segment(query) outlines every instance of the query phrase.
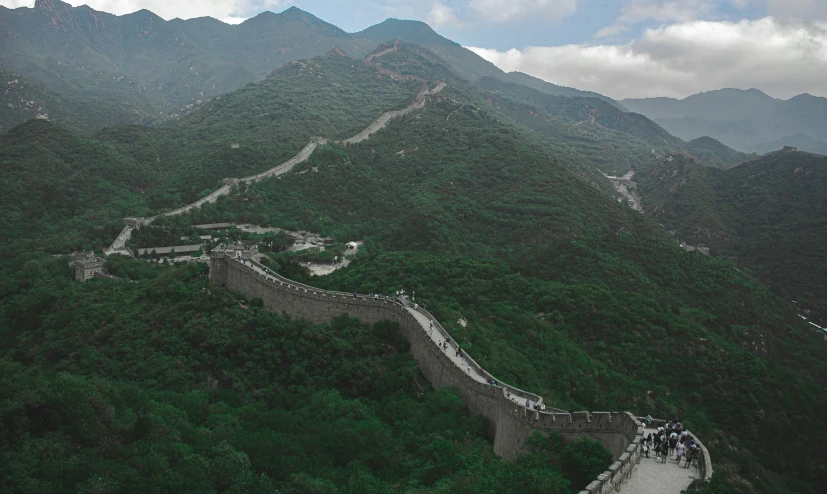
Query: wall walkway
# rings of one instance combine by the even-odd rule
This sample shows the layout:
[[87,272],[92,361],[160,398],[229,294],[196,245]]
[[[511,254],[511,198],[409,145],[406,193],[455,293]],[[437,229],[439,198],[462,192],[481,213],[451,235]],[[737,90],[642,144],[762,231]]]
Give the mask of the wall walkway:
[[[329,322],[338,315],[346,314],[370,325],[385,320],[399,323],[401,335],[409,342],[411,352],[419,364],[420,369],[435,389],[450,385],[457,389],[463,401],[472,413],[482,415],[489,420],[489,433],[494,439],[494,454],[513,460],[523,451],[525,440],[535,432],[556,431],[569,440],[584,436],[598,440],[612,452],[616,461],[581,493],[602,494],[616,492],[618,487],[628,481],[639,460],[639,447],[644,430],[640,421],[629,412],[581,412],[569,413],[554,409],[534,410],[534,404],[543,404],[543,397],[500,382],[460,348],[438,321],[429,312],[396,299],[322,290],[281,277],[255,261],[234,259],[220,251],[213,251],[210,261],[210,284],[240,291],[248,297],[261,299],[265,310],[287,314],[317,323]],[[497,380],[497,385],[489,384],[489,379]],[[668,490],[657,494],[671,494]]]
[[[230,193],[233,186],[239,183],[251,184],[260,180],[289,172],[297,165],[307,160],[319,145],[323,145],[330,141],[324,137],[312,137],[307,145],[293,157],[287,161],[258,174],[238,179],[225,179],[225,185],[194,202],[180,208],[147,218],[131,218],[114,242],[103,252],[107,255],[115,253],[127,254],[125,246],[133,230],[136,225],[148,225],[159,217],[180,215],[208,203],[214,203],[221,197]],[[416,96],[413,103],[401,110],[385,112],[366,128],[353,137],[340,141],[345,144],[351,144],[361,142],[383,128],[393,119],[407,114],[414,110],[423,108],[431,96],[439,92],[446,86],[446,82],[440,82],[433,88],[424,87]]]
[[[348,314],[369,325],[384,320],[399,322],[401,335],[407,340],[421,370],[435,388],[454,386],[471,412],[488,418],[495,454],[512,460],[522,452],[526,439],[535,432],[556,431],[568,439],[585,436],[601,441],[613,454],[617,461],[579,494],[610,494],[628,481],[640,460],[639,446],[642,439],[643,427],[638,419],[628,412],[582,412],[570,413],[545,406],[542,397],[503,383],[487,372],[460,348],[438,321],[424,309],[412,307],[403,301],[321,290],[280,277],[254,261],[242,261],[225,256],[223,252],[214,252],[210,259],[210,282],[240,291],[250,298],[261,298],[266,310],[285,313],[317,323],[328,322],[340,314]],[[135,228],[149,224],[159,217],[182,214],[230,193],[233,185],[242,182],[249,184],[265,178],[286,173],[309,158],[318,145],[326,143],[327,139],[316,137],[290,160],[259,174],[239,179],[226,179],[223,187],[188,205],[150,218],[127,218],[123,229],[104,254],[121,253],[129,254],[126,244]],[[443,89],[447,84],[441,82],[432,89],[424,88],[416,97],[413,103],[404,109],[385,113],[358,134],[341,142],[347,144],[361,142],[386,126],[390,120],[424,107],[430,97]],[[704,447],[706,469],[702,469],[703,479],[711,474],[711,463]],[[668,489],[657,490],[657,494],[668,494],[681,492]],[[654,490],[640,490],[642,494],[656,494]],[[535,404],[544,408],[537,411]]]

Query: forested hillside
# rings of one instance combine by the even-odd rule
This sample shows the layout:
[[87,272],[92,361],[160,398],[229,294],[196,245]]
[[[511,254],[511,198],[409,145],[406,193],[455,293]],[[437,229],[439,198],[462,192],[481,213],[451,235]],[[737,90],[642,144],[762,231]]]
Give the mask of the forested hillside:
[[642,115],[621,110],[602,100],[594,98],[554,96],[519,84],[505,82],[489,76],[476,80],[475,85],[483,91],[484,97],[489,104],[514,120],[557,143],[566,143],[588,159],[591,165],[604,173],[622,175],[630,170],[645,166],[655,156],[676,151],[686,151],[710,166],[725,167],[747,158],[745,154],[739,153],[711,138],[703,138],[687,143],[671,135],[658,125]]
[[827,230],[827,157],[800,152],[779,152],[746,162],[728,170],[718,170],[698,165],[682,156],[670,156],[636,177],[648,214],[671,230],[676,230],[681,240],[694,245],[710,247],[714,255],[732,259],[737,266],[757,276],[783,298],[798,301],[804,308],[812,309],[822,323],[827,317],[827,294],[822,281],[827,274],[827,259],[823,247]]
[[6,132],[18,124],[34,119],[45,119],[64,127],[70,128],[82,133],[91,133],[101,126],[115,124],[132,119],[134,115],[114,104],[92,103],[69,93],[59,94],[46,88],[40,83],[30,80],[19,74],[0,69],[0,87],[3,88],[0,94],[0,133]]
[[705,136],[692,140],[687,143],[687,150],[693,155],[699,158],[709,165],[720,168],[727,168],[755,156],[739,152],[710,137]]
[[[190,108],[216,96],[261,80],[283,64],[323,54],[336,47],[360,59],[382,43],[395,39],[420,44],[448,62],[463,77],[472,81],[484,75],[526,84],[549,94],[598,97],[617,105],[614,101],[601,95],[558,86],[520,73],[506,73],[462,46],[437,34],[427,24],[417,21],[391,19],[357,33],[350,34],[293,6],[280,13],[264,12],[238,25],[230,25],[211,18],[166,21],[146,10],[117,17],[85,6],[74,7],[59,0],[37,0],[33,8],[9,9],[0,5],[0,57],[4,62],[3,70],[11,70],[63,97],[86,102],[88,106],[73,113],[74,118],[60,123],[82,133],[89,133],[114,123],[158,124],[171,117],[187,114]],[[23,122],[24,115],[16,115],[5,125],[9,127]]]
[[[545,395],[549,405],[566,409],[623,410],[685,422],[710,448],[719,481],[732,492],[818,494],[827,474],[817,459],[827,434],[815,426],[827,404],[825,342],[761,282],[726,260],[683,251],[657,222],[617,202],[594,171],[598,156],[614,147],[631,164],[660,141],[664,152],[684,144],[647,120],[595,98],[557,98],[526,88],[507,95],[467,84],[430,49],[408,46],[364,63],[337,52],[288,64],[261,81],[220,97],[161,127],[110,126],[88,140],[42,120],[21,125],[0,138],[0,173],[12,192],[2,196],[0,323],[3,383],[2,462],[14,466],[2,481],[13,492],[47,492],[60,487],[107,492],[159,490],[289,492],[577,492],[611,461],[594,442],[561,445],[555,437],[528,447],[530,453],[511,465],[494,458],[482,422],[467,415],[455,393],[429,389],[392,325],[363,326],[344,318],[320,327],[260,310],[260,302],[208,286],[204,267],[175,267],[109,257],[108,270],[123,279],[74,284],[65,254],[80,248],[99,249],[119,233],[122,217],[154,214],[182,205],[216,188],[224,178],[264,171],[293,155],[315,134],[333,139],[290,173],[233,189],[233,193],[186,215],[156,220],[174,232],[207,222],[245,222],[365,241],[353,263],[325,278],[314,277],[276,247],[263,262],[305,283],[347,291],[390,293],[403,288],[435,314],[467,352],[502,380]],[[414,79],[400,81],[377,70],[376,63],[388,70],[449,83],[421,109],[396,119],[362,143],[346,145],[334,142],[358,132],[385,111],[408,106],[425,83]],[[760,175],[746,193],[764,185],[815,187],[823,163],[807,160],[779,177]],[[724,171],[690,162],[684,168],[700,176],[759,169],[752,163]],[[776,203],[758,204],[745,194],[737,211],[774,211]],[[584,119],[595,136],[563,137],[565,130]],[[706,180],[698,180],[705,205],[719,194]],[[811,200],[811,214],[795,221],[818,221]],[[736,214],[726,209],[712,219]]]
[[[717,467],[726,476],[735,472],[761,492],[814,492],[820,470],[808,468],[801,445],[782,447],[781,435],[805,433],[802,417],[816,415],[826,399],[818,384],[825,376],[822,339],[807,329],[788,304],[727,262],[680,250],[653,221],[609,199],[571,174],[554,156],[562,151],[535,148],[532,134],[521,133],[492,108],[470,104],[463,93],[447,88],[422,111],[395,121],[365,144],[325,147],[293,174],[254,185],[193,215],[190,222],[237,221],[309,229],[344,240],[364,239],[360,261],[325,280],[300,276],[301,269],[284,266],[282,257],[272,266],[306,282],[346,291],[389,293],[404,286],[440,318],[471,354],[504,380],[543,392],[562,408],[633,409],[644,415],[681,417],[710,442]],[[778,440],[777,454],[762,450],[761,443]],[[462,316],[469,322],[467,328],[455,323]],[[798,370],[808,369],[806,377],[794,377]]]
[[450,389],[431,391],[393,324],[376,324],[372,329],[344,317],[321,327],[262,311],[232,293],[208,289],[205,266],[163,267],[111,258],[110,270],[142,281],[76,284],[72,279],[64,257],[33,260],[19,279],[30,288],[4,299],[0,320],[6,342],[0,366],[3,429],[0,435],[4,492],[51,492],[72,489],[112,492],[176,491],[197,493],[227,491],[267,493],[352,492],[390,492],[401,487],[420,492],[545,492],[561,494],[576,492],[609,463],[611,454],[589,439],[564,446],[556,436],[530,447],[531,453],[510,464],[494,456],[483,432],[486,426],[482,418],[469,416],[458,396]]

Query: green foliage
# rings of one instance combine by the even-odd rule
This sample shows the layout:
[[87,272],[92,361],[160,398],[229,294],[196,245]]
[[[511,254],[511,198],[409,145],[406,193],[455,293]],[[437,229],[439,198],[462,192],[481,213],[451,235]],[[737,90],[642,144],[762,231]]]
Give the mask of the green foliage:
[[752,156],[737,151],[710,137],[705,136],[692,140],[687,143],[687,149],[690,153],[699,158],[709,165],[721,168],[726,168],[746,160]]
[[[430,391],[392,325],[366,328],[344,318],[320,327],[261,310],[262,303],[208,287],[205,267],[144,264],[112,257],[108,268],[135,284],[98,279],[76,284],[64,257],[45,256],[108,244],[122,227],[121,218],[180,206],[218,185],[221,178],[263,171],[296,152],[311,134],[345,137],[383,112],[409,103],[420,85],[394,82],[361,63],[335,54],[282,68],[265,81],[212,102],[181,121],[161,129],[107,128],[95,140],[81,139],[41,121],[24,125],[1,138],[2,182],[12,184],[3,199],[0,335],[10,386],[4,390],[4,463],[14,462],[12,490],[97,489],[149,491],[170,490],[308,491],[567,492],[598,468],[601,453],[583,442],[564,455],[540,449],[509,465],[493,457],[480,419],[467,416],[451,390]],[[292,173],[243,187],[192,214],[160,221],[135,241],[167,241],[193,233],[192,224],[222,221],[313,231],[342,240],[362,239],[366,244],[350,267],[313,279],[287,255],[274,254],[271,264],[286,276],[339,290],[389,293],[403,287],[429,308],[472,356],[501,380],[542,394],[550,405],[566,408],[620,410],[681,419],[710,446],[716,465],[768,493],[790,491],[815,494],[827,481],[816,459],[825,434],[814,427],[827,404],[824,342],[808,331],[787,304],[726,261],[681,251],[655,222],[600,193],[578,146],[541,132],[485,103],[477,89],[455,83],[433,98],[424,109],[395,120],[365,143],[323,146]],[[574,114],[592,107],[577,101],[562,105]],[[242,234],[233,230],[216,234],[229,240]],[[271,109],[279,118],[256,120]],[[63,387],[70,398],[53,397]]]
[[679,155],[660,161],[636,177],[644,202],[644,208],[667,228],[678,232],[680,238],[692,245],[709,246],[714,255],[732,259],[741,269],[747,269],[765,282],[781,297],[796,301],[800,308],[811,311],[817,321],[827,322],[827,293],[822,280],[827,276],[827,252],[823,248],[827,226],[822,212],[827,205],[824,190],[827,185],[827,157],[800,153],[774,153],[727,170],[715,170],[701,166]]
[[91,134],[100,127],[131,120],[134,116],[118,105],[89,101],[72,94],[60,94],[45,88],[43,84],[19,74],[0,69],[0,85],[4,90],[0,95],[0,106],[3,110],[0,114],[0,134],[5,133],[17,125],[32,119],[45,118],[53,123],[66,127],[83,134]]
[[[225,290],[208,290],[205,265],[162,268],[139,283],[113,283],[105,279],[76,284],[66,272],[41,277],[32,290],[4,299],[0,326],[16,335],[5,359],[0,360],[0,417],[5,425],[0,434],[3,488],[11,492],[42,492],[93,488],[99,491],[138,492],[173,490],[187,492],[239,491],[252,492],[388,492],[401,487],[422,492],[570,492],[555,464],[541,465],[526,460],[510,465],[493,456],[489,442],[483,438],[484,419],[469,416],[453,389],[430,390],[392,323],[379,323],[371,329],[343,316],[328,325],[315,325],[258,310],[260,299],[248,304]],[[41,323],[33,327],[18,316],[40,305],[43,291],[48,290],[52,308],[40,307]],[[123,271],[143,269],[140,261],[120,259],[114,267]],[[63,264],[64,259],[43,259],[44,270]]]

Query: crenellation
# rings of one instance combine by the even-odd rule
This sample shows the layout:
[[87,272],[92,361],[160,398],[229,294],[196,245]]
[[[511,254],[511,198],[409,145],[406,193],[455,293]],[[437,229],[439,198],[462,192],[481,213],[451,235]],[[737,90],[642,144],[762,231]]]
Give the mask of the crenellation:
[[[399,322],[401,336],[409,342],[411,353],[418,362],[422,372],[434,388],[454,386],[471,413],[483,415],[489,421],[489,432],[494,439],[494,453],[508,459],[514,459],[523,451],[526,439],[535,432],[557,431],[568,441],[584,436],[600,441],[611,451],[616,461],[582,492],[590,494],[613,492],[625,477],[630,476],[640,456],[639,445],[642,439],[643,427],[639,420],[629,412],[581,412],[563,413],[558,410],[533,410],[511,400],[509,394],[534,403],[542,403],[542,397],[499,382],[496,386],[478,380],[461,368],[435,344],[427,332],[427,323],[423,326],[412,314],[413,309],[393,300],[383,297],[379,299],[347,293],[322,290],[288,280],[271,272],[258,272],[267,268],[254,261],[243,262],[214,251],[211,257],[210,282],[243,292],[250,298],[261,297],[265,310],[300,317],[315,323],[328,322],[340,314],[347,314],[369,325],[384,320]],[[475,373],[485,379],[495,379],[465,352],[461,349],[461,355]],[[417,310],[434,322],[434,329],[454,346],[455,342],[440,324],[424,310]]]

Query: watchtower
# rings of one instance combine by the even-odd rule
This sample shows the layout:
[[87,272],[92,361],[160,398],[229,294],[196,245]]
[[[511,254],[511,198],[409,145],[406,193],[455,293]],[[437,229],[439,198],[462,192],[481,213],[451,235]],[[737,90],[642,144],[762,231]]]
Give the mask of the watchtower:
[[105,274],[105,260],[92,254],[88,257],[76,260],[73,263],[75,267],[75,278],[77,281],[84,282],[94,277],[96,273]]

